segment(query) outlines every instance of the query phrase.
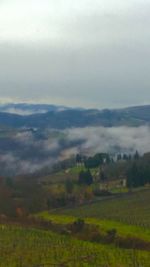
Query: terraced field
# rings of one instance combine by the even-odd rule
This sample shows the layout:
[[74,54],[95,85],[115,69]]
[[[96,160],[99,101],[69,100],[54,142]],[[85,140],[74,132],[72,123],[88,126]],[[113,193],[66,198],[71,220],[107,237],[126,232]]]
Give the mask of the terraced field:
[[105,267],[103,266],[112,267],[130,267],[135,266],[149,267],[150,258],[150,254],[148,252],[131,250],[120,249],[113,246],[107,245],[103,245],[86,242],[74,239],[70,237],[57,234],[48,231],[26,228],[12,226],[0,225],[0,267],[46,267],[50,266],[67,267]]
[[[127,224],[115,221],[103,219],[94,218],[86,217],[88,218],[84,218],[85,223],[89,225],[93,225],[98,226],[99,230],[104,233],[112,229],[116,229],[119,236],[126,237],[131,236],[135,238],[139,238],[143,240],[148,241],[150,242],[150,229],[148,228],[141,228],[140,226],[132,225]],[[77,219],[77,217],[66,215],[62,215],[52,214],[48,212],[43,212],[37,215],[45,221],[50,221],[55,224],[67,225],[68,224],[75,222]]]
[[61,214],[69,216],[79,217],[86,218],[91,218],[104,219],[114,221],[131,225],[135,225],[140,227],[144,229],[145,228],[150,228],[150,189],[146,189],[144,190],[138,191],[131,194],[123,195],[122,197],[118,198],[99,201],[99,202],[86,205],[75,208],[69,209],[60,209],[55,211],[54,213],[57,214]]
[[[73,209],[58,209],[50,212],[46,211],[34,216],[39,217],[44,221],[51,221],[50,228],[45,228],[50,230],[41,230],[35,223],[34,227],[30,225],[25,227],[12,225],[0,224],[0,267],[82,267],[149,267],[150,259],[149,247],[150,241],[150,189],[135,192],[127,196],[127,194],[120,198],[104,200],[88,205],[77,207]],[[78,232],[80,233],[69,232],[67,226],[73,225],[77,218],[83,218],[85,222],[85,227],[89,226],[92,231],[96,229],[96,235],[100,233],[100,239],[98,240],[93,240],[86,236],[89,232]],[[140,246],[140,250],[137,246],[128,247],[128,249],[116,242],[116,240],[129,240],[135,240],[134,246],[139,241],[143,244],[148,244],[148,247]],[[101,237],[106,237],[114,228],[117,234],[115,238],[112,242],[105,242]],[[55,226],[59,226],[59,231],[55,230]],[[63,228],[66,232],[62,231]]]

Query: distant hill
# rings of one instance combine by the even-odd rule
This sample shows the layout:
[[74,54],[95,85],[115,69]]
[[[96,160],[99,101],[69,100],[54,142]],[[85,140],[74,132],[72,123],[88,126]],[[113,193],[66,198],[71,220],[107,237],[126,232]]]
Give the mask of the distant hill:
[[[48,105],[36,105],[22,104],[18,104],[14,106],[22,110],[30,111],[37,110],[36,114],[26,115],[21,115],[4,112],[7,108],[0,109],[4,111],[0,113],[0,125],[12,127],[24,127],[49,128],[62,129],[74,127],[99,126],[109,127],[116,126],[131,126],[150,125],[150,105],[141,106],[125,108],[121,109],[106,109],[102,110],[90,109],[71,109],[67,108]],[[47,108],[48,112],[39,112],[46,110]],[[9,106],[13,107],[13,104]]]
[[0,104],[0,112],[6,112],[14,114],[23,115],[28,115],[40,113],[45,113],[51,111],[60,111],[66,109],[66,107],[62,106],[51,105],[47,104],[37,104],[19,103],[17,104],[13,103],[10,103],[6,104]]

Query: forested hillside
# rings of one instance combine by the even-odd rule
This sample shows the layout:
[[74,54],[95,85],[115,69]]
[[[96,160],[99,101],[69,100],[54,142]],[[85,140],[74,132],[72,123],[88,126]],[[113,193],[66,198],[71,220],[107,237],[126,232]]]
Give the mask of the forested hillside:
[[[98,126],[103,126],[108,127],[125,125],[128,126],[136,126],[148,124],[149,126],[150,120],[149,116],[150,110],[150,106],[140,106],[138,107],[134,107],[122,109],[114,110],[108,109],[102,110],[98,110],[88,109],[90,110],[82,109],[68,109],[62,110],[58,108],[54,109],[54,108],[50,111],[43,114],[34,114],[26,116],[1,112],[0,115],[0,124],[13,127],[38,127],[36,128],[43,127],[47,127],[59,129],[63,129],[71,127],[75,127]],[[48,109],[46,106],[44,110]]]

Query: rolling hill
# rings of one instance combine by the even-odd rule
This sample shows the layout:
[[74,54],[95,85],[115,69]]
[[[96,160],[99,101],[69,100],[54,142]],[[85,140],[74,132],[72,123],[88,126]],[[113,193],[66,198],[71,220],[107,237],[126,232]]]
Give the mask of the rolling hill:
[[[54,109],[49,111],[45,113],[41,113],[39,112],[34,114],[28,115],[22,115],[14,114],[6,112],[0,112],[0,125],[12,127],[16,128],[21,127],[51,128],[60,129],[70,128],[75,127],[98,126],[110,127],[115,126],[131,126],[150,125],[150,105],[144,105],[146,106],[129,107],[129,108],[109,110],[109,109],[100,110],[92,109]],[[44,108],[42,105],[42,111]]]

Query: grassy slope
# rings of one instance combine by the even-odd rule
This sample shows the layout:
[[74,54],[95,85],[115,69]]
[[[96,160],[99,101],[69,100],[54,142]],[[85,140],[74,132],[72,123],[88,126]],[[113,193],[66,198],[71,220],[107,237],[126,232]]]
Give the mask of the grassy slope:
[[[85,221],[88,224],[97,225],[101,231],[106,232],[107,230],[114,229],[114,228],[117,229],[117,233],[121,236],[127,237],[125,236],[131,236],[135,237],[140,238],[146,241],[150,241],[150,230],[148,229],[142,229],[142,228],[138,226],[130,225],[114,221],[110,220],[100,219],[87,217],[86,216]],[[72,223],[78,218],[73,216],[63,215],[51,214],[47,212],[43,212],[38,215],[38,216],[43,219],[52,221],[53,223],[64,224]]]
[[150,241],[150,190],[146,190],[142,191],[137,191],[131,195],[127,195],[121,198],[100,201],[100,202],[78,207],[73,209],[58,209],[50,213],[48,212],[43,212],[38,215],[46,220],[50,220],[56,223],[66,224],[74,221],[78,218],[84,218],[87,223],[94,224],[100,227],[101,230],[106,231],[113,228],[117,229],[118,234],[122,236],[133,236],[145,240]]
[[150,228],[150,189],[139,191],[133,193],[133,194],[123,196],[123,197],[119,198],[104,200],[99,201],[99,202],[86,205],[82,206],[72,209],[62,209],[56,210],[56,214],[60,214],[78,217],[88,218],[91,217],[116,221],[123,223],[125,223],[131,225],[135,225],[139,226],[143,228]]
[[[42,181],[46,181],[46,182],[51,184],[62,183],[68,179],[70,179],[76,181],[78,178],[80,171],[85,170],[85,167],[83,166],[76,166],[72,167],[67,169],[68,170],[63,170],[56,173],[51,174],[41,178]],[[95,175],[97,173],[98,169],[99,168],[96,168],[91,170],[92,175]]]
[[54,264],[54,266],[81,267],[98,267],[108,266],[115,267],[124,267],[135,266],[135,259],[138,263],[138,266],[149,267],[150,257],[149,253],[141,251],[135,251],[119,249],[115,247],[107,245],[107,246],[76,240],[70,237],[56,234],[49,231],[38,230],[32,229],[27,229],[18,227],[10,226],[0,225],[0,267],[15,267],[20,266],[24,267],[29,266],[27,267],[39,266],[40,264],[49,263],[48,267]]

